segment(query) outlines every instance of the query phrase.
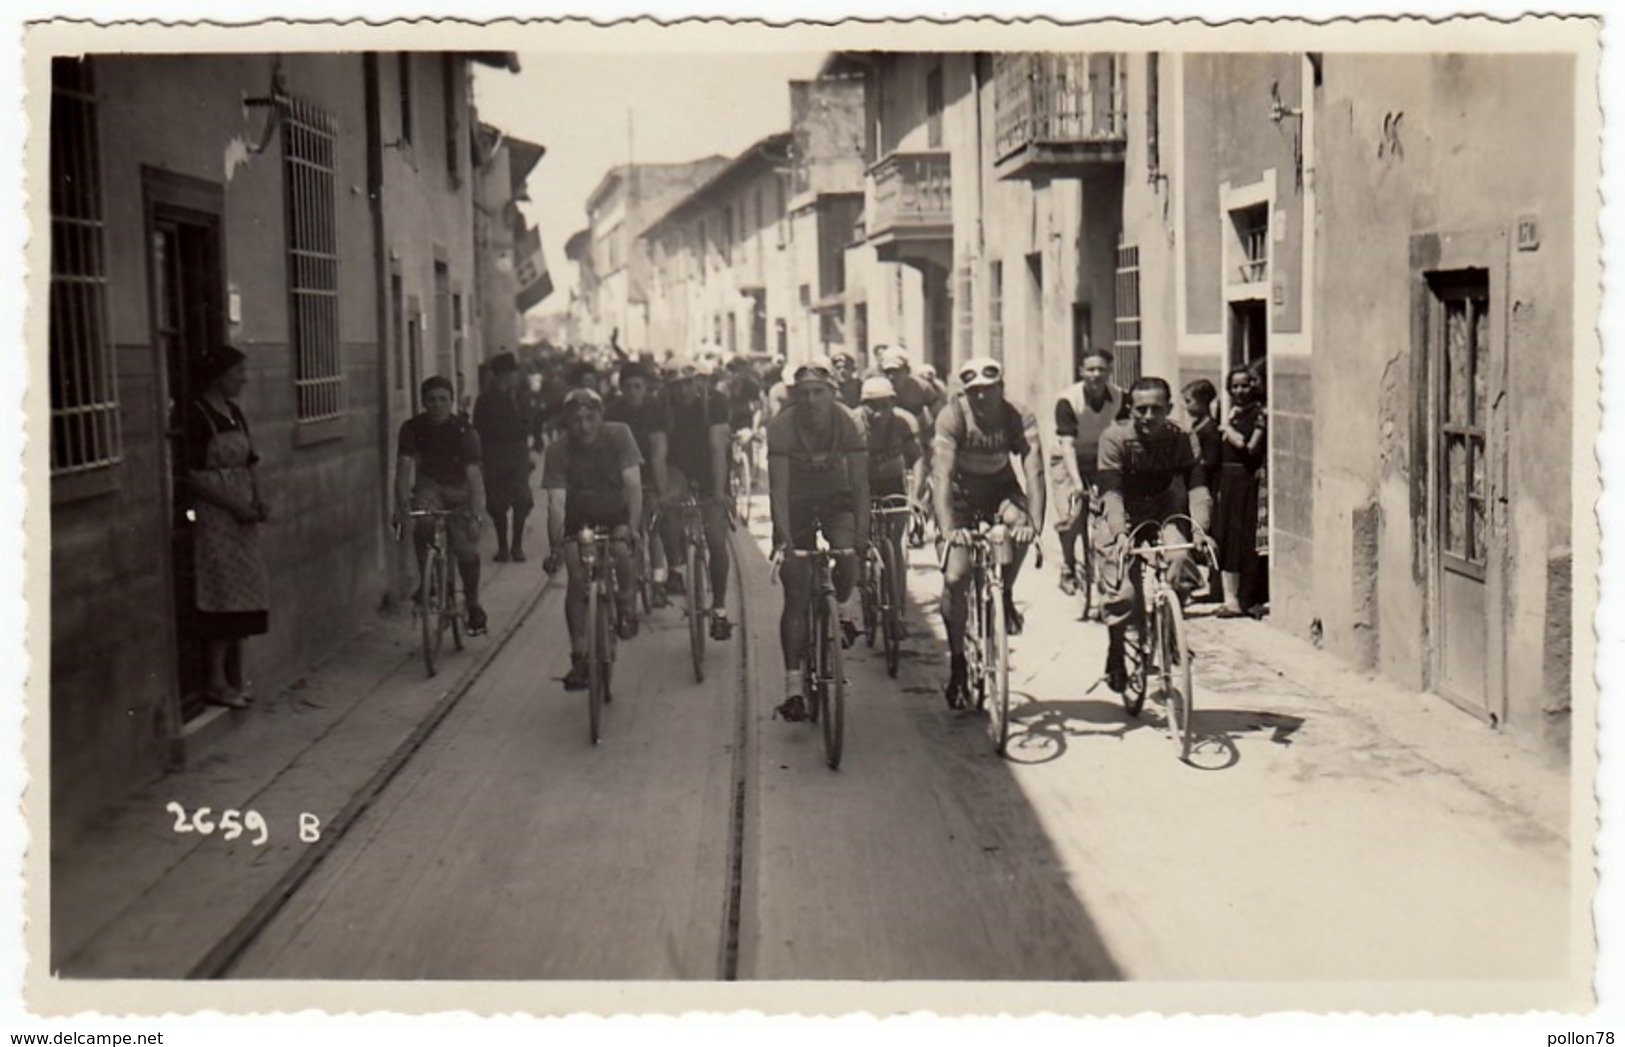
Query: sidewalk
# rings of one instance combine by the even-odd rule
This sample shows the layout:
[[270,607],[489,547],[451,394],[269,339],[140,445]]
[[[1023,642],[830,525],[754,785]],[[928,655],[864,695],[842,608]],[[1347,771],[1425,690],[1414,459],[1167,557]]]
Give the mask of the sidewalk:
[[[528,528],[534,549],[524,564],[494,564],[490,528],[483,530],[481,590],[491,626],[485,636],[467,639],[460,653],[447,638],[437,676],[426,677],[418,629],[409,609],[378,618],[338,651],[279,694],[262,696],[198,761],[134,793],[51,858],[51,974],[60,977],[182,978],[211,976],[258,921],[324,852],[494,658],[553,585],[540,567],[547,539],[535,515]],[[185,811],[187,824],[205,806],[213,823],[228,809],[258,812],[267,828],[226,840],[222,830],[179,833],[175,804]]]

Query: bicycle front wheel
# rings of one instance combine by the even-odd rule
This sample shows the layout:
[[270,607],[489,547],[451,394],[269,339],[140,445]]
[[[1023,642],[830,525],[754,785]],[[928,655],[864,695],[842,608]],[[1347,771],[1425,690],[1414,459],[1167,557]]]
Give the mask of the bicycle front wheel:
[[889,537],[881,545],[881,575],[878,586],[880,596],[881,618],[880,628],[882,635],[886,668],[889,676],[896,677],[899,671],[901,630],[901,609],[898,598],[900,574],[898,550],[895,541]]
[[704,682],[703,666],[707,619],[705,607],[708,565],[697,541],[690,541],[686,557],[689,630],[692,666],[696,682]]
[[463,621],[457,599],[458,568],[448,560],[443,559],[446,598],[443,607],[442,624],[450,630],[455,650],[460,651],[464,649]]
[[1185,641],[1183,613],[1178,600],[1167,594],[1159,606],[1159,669],[1166,699],[1170,732],[1183,760],[1188,760],[1193,738],[1194,696],[1191,657]]
[[822,706],[823,736],[827,764],[832,770],[838,769],[841,761],[844,738],[844,712],[846,684],[844,677],[844,654],[842,644],[837,635],[838,612],[835,598],[833,594],[827,597],[823,615],[824,624],[820,631],[823,686],[819,689]]
[[441,626],[443,621],[444,583],[444,566],[443,555],[438,549],[430,548],[425,559],[421,582],[421,603],[419,607],[423,654],[427,675],[431,677],[436,675],[441,641]]
[[1006,753],[1009,733],[1009,708],[1010,704],[1008,632],[1001,584],[988,586],[993,593],[990,603],[989,625],[987,644],[989,707],[990,716],[989,731],[996,752],[1002,756]]
[[593,745],[599,744],[602,736],[602,715],[607,686],[601,654],[607,638],[605,629],[606,613],[596,580],[588,584],[587,631],[587,649],[585,655],[588,671],[588,693],[590,740]]

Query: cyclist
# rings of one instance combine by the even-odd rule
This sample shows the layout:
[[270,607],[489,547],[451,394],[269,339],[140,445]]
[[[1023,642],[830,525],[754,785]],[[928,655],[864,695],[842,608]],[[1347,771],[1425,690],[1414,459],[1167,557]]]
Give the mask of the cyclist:
[[588,686],[588,667],[585,660],[589,624],[586,619],[588,583],[576,535],[582,528],[598,526],[611,528],[610,555],[614,562],[619,588],[616,595],[623,639],[631,639],[637,632],[635,598],[637,581],[631,553],[631,522],[642,517],[642,461],[633,432],[623,423],[605,422],[603,399],[591,389],[577,388],[564,397],[565,436],[548,447],[544,457],[542,485],[548,496],[549,555],[543,567],[550,574],[556,572],[561,556],[567,568],[566,621],[570,638],[571,668],[564,680],[564,690],[582,690]]
[[1113,363],[1112,353],[1104,348],[1090,350],[1079,367],[1080,380],[1068,388],[1056,401],[1054,414],[1058,448],[1053,458],[1051,474],[1056,490],[1057,519],[1055,524],[1061,549],[1060,590],[1073,596],[1084,583],[1084,576],[1077,568],[1075,545],[1080,537],[1085,538],[1085,555],[1092,555],[1093,545],[1086,534],[1098,497],[1096,476],[1100,438],[1110,424],[1129,418],[1127,393],[1109,380]]
[[[404,522],[410,509],[463,510],[463,514],[447,519],[447,532],[463,583],[469,636],[484,634],[488,621],[479,596],[480,567],[478,537],[486,506],[480,437],[470,421],[454,412],[455,390],[452,381],[438,374],[423,381],[419,390],[425,411],[403,422],[398,435],[395,524]],[[424,590],[421,581],[434,526],[428,518],[419,518],[414,529],[414,544],[420,581],[412,599],[421,604]]]
[[[649,525],[660,492],[667,488],[668,418],[664,403],[657,398],[652,372],[642,363],[630,363],[621,367],[619,381],[620,394],[609,401],[605,409],[605,421],[625,424],[632,432],[643,460],[641,478],[643,493],[643,514],[637,524],[640,535]],[[649,553],[654,607],[666,606],[667,565],[664,544],[657,533],[650,533]]]
[[833,374],[836,380],[837,396],[840,403],[849,409],[854,410],[859,406],[861,395],[861,379],[857,372],[856,358],[847,350],[837,350],[830,358]]
[[680,368],[671,383],[668,410],[668,484],[661,490],[668,510],[662,514],[662,535],[670,564],[668,587],[673,594],[682,592],[685,583],[680,565],[686,560],[683,520],[675,505],[689,495],[701,504],[708,553],[711,602],[711,636],[723,641],[733,633],[726,611],[726,594],[729,574],[727,504],[728,453],[729,449],[728,402],[713,391],[713,375],[708,361]]
[[[872,376],[863,381],[861,406],[857,417],[866,441],[871,499],[893,496],[908,497],[923,486],[925,461],[921,451],[917,419],[898,404],[897,395],[890,380],[883,376]],[[901,608],[905,589],[901,572],[903,561],[899,556],[895,605]]]
[[[950,706],[958,707],[969,694],[964,646],[970,561],[965,530],[983,521],[1004,523],[1015,549],[1012,561],[1005,570],[1003,600],[1009,636],[1020,635],[1024,622],[1014,605],[1013,590],[1027,549],[1042,529],[1045,512],[1042,451],[1036,418],[1028,408],[1005,398],[1002,365],[988,356],[966,361],[957,371],[963,391],[951,397],[936,417],[933,459],[933,496],[939,529],[949,542],[944,559],[943,613],[950,646],[950,677],[945,694]],[[1026,489],[1010,463],[1013,456],[1022,461]]]
[[[896,392],[897,406],[915,417],[920,432],[930,434],[933,430],[935,416],[942,409],[944,397],[935,387],[912,375],[907,351],[899,347],[888,347],[880,355],[879,364],[881,372],[891,383]],[[923,466],[915,476],[915,483],[910,489],[910,496],[913,501],[924,504],[927,496],[925,479],[929,474],[931,459],[930,440],[922,448]],[[922,533],[916,535],[919,545],[923,545],[924,537]]]
[[[1169,417],[1173,397],[1168,382],[1158,377],[1141,377],[1129,389],[1129,420],[1112,423],[1100,437],[1097,475],[1110,545],[1105,552],[1105,562],[1115,563],[1133,528],[1147,521],[1164,521],[1172,515],[1188,515],[1204,532],[1208,526],[1211,502],[1200,450],[1195,437]],[[1124,644],[1127,621],[1141,601],[1139,560],[1121,578],[1109,579],[1103,608],[1110,635],[1105,677],[1112,690],[1121,693],[1127,684]],[[1172,584],[1183,602],[1198,581],[1195,563],[1185,551],[1170,554]],[[1166,544],[1181,544],[1191,540],[1177,524],[1165,523],[1160,538]]]
[[728,373],[723,383],[729,414],[729,426],[732,441],[738,445],[740,453],[750,460],[754,460],[754,443],[760,420],[761,389],[750,371],[750,362],[742,357],[734,357],[727,364]]
[[[866,444],[855,417],[837,403],[837,382],[832,364],[817,358],[795,368],[792,401],[769,423],[767,435],[773,543],[775,550],[815,550],[820,530],[835,554],[834,577],[842,646],[849,646],[858,634],[856,581],[858,577],[857,555],[867,547],[870,501]],[[787,557],[783,563],[784,599],[780,628],[786,679],[786,698],[775,714],[790,722],[806,718],[800,666],[808,628],[807,603],[811,581],[810,565],[802,558]]]

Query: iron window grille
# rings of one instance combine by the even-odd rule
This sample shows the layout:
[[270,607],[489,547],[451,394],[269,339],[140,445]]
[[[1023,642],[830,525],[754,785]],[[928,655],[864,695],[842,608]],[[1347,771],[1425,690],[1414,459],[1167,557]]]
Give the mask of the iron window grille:
[[1121,388],[1129,388],[1141,375],[1142,336],[1138,246],[1120,243],[1118,248],[1115,284],[1115,321],[1113,381]]
[[101,192],[96,101],[89,63],[74,58],[55,58],[52,64],[52,105],[50,159],[51,274],[49,312],[49,375],[51,398],[51,470],[53,476],[81,473],[115,464],[121,459],[121,437],[115,374],[108,328],[105,238]]
[[338,334],[338,251],[336,229],[336,128],[332,119],[313,103],[289,97],[283,116],[283,133],[292,337],[298,422],[313,422],[339,417],[343,412],[343,376]]

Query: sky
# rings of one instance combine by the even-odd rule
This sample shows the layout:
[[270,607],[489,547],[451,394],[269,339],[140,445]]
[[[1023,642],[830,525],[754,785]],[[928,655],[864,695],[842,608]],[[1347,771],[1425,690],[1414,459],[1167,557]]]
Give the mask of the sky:
[[552,314],[566,309],[574,275],[564,256],[565,241],[587,224],[585,201],[610,167],[628,161],[628,111],[631,115],[630,149],[636,162],[683,162],[719,153],[731,157],[766,135],[789,129],[789,81],[814,77],[824,58],[824,53],[632,54],[519,52],[519,74],[476,65],[475,94],[480,119],[514,136],[544,145],[547,153],[527,179],[531,203],[520,206],[532,223],[539,226],[555,290],[535,311]]

